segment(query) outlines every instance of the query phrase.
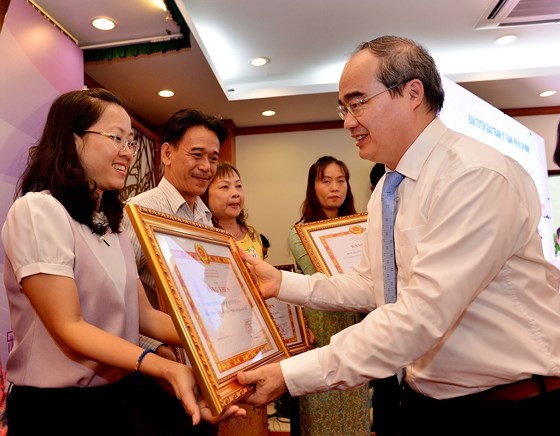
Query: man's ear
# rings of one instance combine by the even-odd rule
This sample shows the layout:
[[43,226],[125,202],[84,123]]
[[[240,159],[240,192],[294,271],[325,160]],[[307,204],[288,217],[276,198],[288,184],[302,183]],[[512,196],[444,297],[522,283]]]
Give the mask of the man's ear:
[[423,103],[424,99],[424,88],[422,82],[418,79],[412,79],[408,84],[406,88],[405,92],[407,92],[411,102],[414,103],[414,106],[417,107]]
[[170,156],[172,152],[172,147],[168,142],[164,142],[161,146],[161,156],[162,162],[165,166],[166,165],[168,164],[171,158]]

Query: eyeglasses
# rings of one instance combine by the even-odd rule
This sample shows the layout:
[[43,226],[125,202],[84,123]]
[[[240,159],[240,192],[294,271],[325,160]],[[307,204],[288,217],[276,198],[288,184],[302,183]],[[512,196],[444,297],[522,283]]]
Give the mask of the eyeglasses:
[[363,105],[375,97],[380,95],[392,89],[402,85],[409,81],[404,81],[389,87],[384,90],[377,93],[373,95],[349,103],[345,105],[339,105],[337,109],[337,113],[342,120],[345,120],[349,112],[354,117],[360,116],[363,112]]
[[127,140],[122,136],[117,134],[97,131],[86,130],[82,133],[87,133],[98,134],[103,136],[112,138],[113,142],[115,146],[119,151],[125,151],[126,147],[131,151],[134,157],[136,156],[139,148],[139,143],[135,140],[129,141],[131,140]]

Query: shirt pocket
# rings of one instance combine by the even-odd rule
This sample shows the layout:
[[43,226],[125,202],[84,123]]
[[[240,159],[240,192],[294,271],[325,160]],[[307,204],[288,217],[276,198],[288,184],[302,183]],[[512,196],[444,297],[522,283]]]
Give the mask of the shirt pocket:
[[407,229],[399,229],[395,228],[394,238],[395,242],[395,254],[398,273],[398,287],[400,288],[408,284],[412,273],[412,263],[414,258],[417,254],[418,242],[424,233],[425,225],[421,225]]

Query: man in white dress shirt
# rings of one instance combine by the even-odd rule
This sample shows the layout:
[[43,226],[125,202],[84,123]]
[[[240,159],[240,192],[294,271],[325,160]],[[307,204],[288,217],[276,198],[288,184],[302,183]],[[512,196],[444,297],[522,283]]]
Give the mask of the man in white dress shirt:
[[399,419],[404,435],[511,434],[543,434],[549,428],[560,427],[555,420],[560,406],[560,303],[558,270],[544,259],[538,225],[541,215],[540,199],[531,177],[514,161],[489,146],[447,129],[437,116],[443,105],[444,95],[438,70],[429,52],[411,40],[387,35],[360,45],[344,68],[339,85],[339,112],[363,159],[384,163],[389,171],[397,171],[405,177],[397,189],[397,208],[394,235],[397,269],[397,301],[391,305],[384,302],[381,232],[381,180],[368,205],[368,225],[362,258],[352,273],[329,277],[319,274],[308,276],[279,271],[261,261],[244,256],[257,280],[264,298],[276,296],[281,300],[321,310],[372,311],[362,322],[333,335],[329,345],[237,375],[241,383],[257,386],[247,402],[262,407],[288,390],[293,397],[333,389],[348,389],[395,373],[406,367]]
[[[207,188],[216,173],[221,145],[227,140],[228,134],[227,126],[220,118],[192,109],[181,109],[171,116],[164,126],[162,135],[161,158],[164,168],[164,174],[157,187],[132,197],[128,201],[135,204],[199,223],[212,226],[211,213],[199,197]],[[140,278],[150,302],[154,307],[160,308],[154,279],[147,264],[145,257],[127,214],[123,219],[124,228],[133,246]],[[141,335],[140,344],[143,348],[154,350],[161,356],[175,360],[174,354],[163,343]],[[204,436],[217,435],[219,426],[203,422],[194,429],[194,434]]]
[[[211,213],[199,196],[205,192],[216,172],[221,146],[228,137],[227,125],[220,119],[193,109],[182,109],[172,115],[163,128],[161,152],[161,157],[164,168],[164,174],[157,187],[130,198],[128,202],[203,224],[212,226]],[[159,307],[155,283],[129,218],[125,216],[124,227],[133,245],[140,277],[150,301],[155,308]]]

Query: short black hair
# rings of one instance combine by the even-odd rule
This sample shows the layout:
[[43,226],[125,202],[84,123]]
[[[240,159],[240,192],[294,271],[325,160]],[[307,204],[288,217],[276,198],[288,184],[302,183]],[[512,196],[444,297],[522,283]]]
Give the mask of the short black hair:
[[270,243],[268,239],[265,235],[261,234],[260,233],[260,237],[262,242],[263,247],[269,248],[270,247]]
[[555,150],[553,156],[553,160],[556,164],[560,166],[560,123],[559,121],[557,128],[557,140]]
[[162,143],[166,142],[175,147],[187,130],[193,127],[202,126],[215,133],[219,140],[220,146],[227,140],[229,133],[227,126],[223,120],[217,116],[209,115],[201,111],[194,109],[189,108],[179,110],[172,115],[163,126]]
[[380,163],[375,163],[377,164],[374,164],[370,172],[369,179],[370,177],[370,183],[373,190],[379,181],[383,176],[386,172],[385,165]]

